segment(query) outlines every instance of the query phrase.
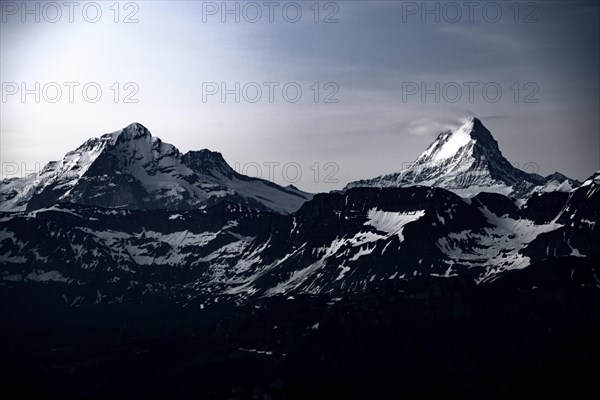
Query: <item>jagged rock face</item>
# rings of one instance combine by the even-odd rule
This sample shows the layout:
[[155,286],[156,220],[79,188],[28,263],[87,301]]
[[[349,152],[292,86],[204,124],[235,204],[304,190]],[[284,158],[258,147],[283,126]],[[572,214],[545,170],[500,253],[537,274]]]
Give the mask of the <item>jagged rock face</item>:
[[17,287],[39,282],[55,287],[59,297],[65,294],[67,304],[80,303],[135,301],[157,293],[175,299],[233,299],[305,294],[339,296],[366,291],[385,282],[409,283],[415,280],[448,278],[458,276],[470,281],[489,283],[510,270],[521,269],[548,259],[591,257],[600,254],[600,184],[594,176],[572,192],[539,192],[520,207],[509,197],[493,193],[482,193],[470,199],[464,199],[445,189],[424,187],[392,188],[355,188],[342,193],[318,194],[290,216],[256,211],[241,205],[223,202],[202,210],[177,211],[159,210],[118,210],[68,204],[35,211],[0,214],[0,247],[3,284]]
[[208,178],[210,177],[217,178],[216,174],[219,174],[230,178],[237,174],[226,162],[220,153],[205,149],[198,151],[189,151],[188,153],[184,154],[182,159],[184,164],[196,172]]
[[303,192],[292,186],[282,187],[272,182],[262,179],[249,177],[236,172],[226,162],[220,153],[205,150],[188,152],[182,157],[182,161],[203,181],[212,183],[217,188],[228,191],[227,200],[233,202],[239,203],[258,210],[273,211],[286,214],[297,210],[306,201],[313,197],[310,194]]
[[224,200],[236,201],[258,209],[287,213],[297,210],[311,195],[292,188],[284,188],[270,182],[243,176],[234,172],[219,153],[204,150],[183,155],[173,146],[153,137],[147,129],[140,124],[134,123],[119,131],[88,140],[77,149],[66,154],[62,161],[49,163],[39,174],[3,182],[0,187],[1,207],[6,211],[33,210],[51,206],[59,202],[67,202],[104,207],[113,207],[139,209],[166,209],[181,210],[205,207]]
[[[515,169],[504,159],[489,131],[475,118],[457,131],[442,134],[408,170],[388,179],[391,187],[355,187],[339,193],[320,194],[312,198],[292,187],[282,188],[272,183],[238,174],[226,163],[221,154],[205,150],[182,154],[173,146],[162,142],[139,124],[86,142],[59,162],[49,163],[38,176],[2,183],[3,209],[22,209],[0,214],[0,247],[3,283],[16,284],[41,281],[66,286],[70,305],[74,298],[96,301],[97,291],[101,301],[133,300],[158,290],[176,298],[269,296],[303,294],[339,295],[364,291],[383,281],[409,282],[414,279],[460,276],[478,282],[490,282],[508,270],[521,269],[548,258],[593,256],[600,251],[598,172],[579,187],[567,191],[550,186],[547,179]],[[434,184],[472,189],[474,185],[487,185],[483,191],[467,199]],[[540,184],[526,199],[516,199],[501,194],[509,188],[525,187]],[[396,180],[428,183],[398,188]],[[554,182],[564,178],[558,173],[547,178]],[[495,194],[488,189],[503,187]],[[137,285],[148,290],[135,291]]]
[[[165,289],[172,297],[223,296],[227,297],[272,296],[283,294],[340,294],[364,291],[381,281],[409,281],[416,278],[462,276],[478,282],[492,281],[506,271],[523,268],[547,258],[593,256],[600,251],[598,172],[578,188],[569,190],[538,190],[519,201],[499,193],[483,192],[465,199],[446,189],[426,186],[392,187],[356,187],[340,193],[319,194],[306,203],[306,196],[293,187],[283,188],[269,182],[240,175],[231,169],[220,154],[206,150],[182,154],[173,146],[162,142],[137,123],[122,130],[88,141],[58,162],[48,164],[38,177],[4,182],[2,192],[10,209],[19,208],[25,211],[1,214],[0,246],[3,282],[52,282],[69,287],[69,297],[97,301],[90,293],[101,292],[101,300],[133,299],[144,294],[131,289],[139,284],[149,292]],[[545,183],[545,179],[516,170],[503,158],[493,137],[477,119],[472,119],[458,131],[442,134],[412,166],[395,179],[454,185],[468,187],[488,181],[488,187]],[[283,212],[299,207],[292,215],[280,216],[259,210]],[[562,178],[558,173],[549,177],[553,182]]]
[[465,197],[470,197],[482,192],[496,192],[516,198],[524,198],[533,192],[542,191],[570,190],[578,185],[577,181],[568,179],[563,174],[555,173],[545,178],[536,174],[527,173],[516,168],[502,155],[497,142],[487,128],[476,118],[470,118],[464,125],[454,131],[443,132],[417,159],[411,166],[400,172],[371,179],[352,182],[345,188],[362,187],[400,187],[421,185],[445,188]]

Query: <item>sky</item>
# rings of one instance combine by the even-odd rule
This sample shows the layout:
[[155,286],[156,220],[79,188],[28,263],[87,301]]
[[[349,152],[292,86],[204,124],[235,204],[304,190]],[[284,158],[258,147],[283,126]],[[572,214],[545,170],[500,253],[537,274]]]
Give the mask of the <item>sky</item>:
[[496,138],[505,157],[519,168],[545,175],[558,171],[581,181],[600,168],[600,79],[599,34],[600,7],[598,2],[403,2],[399,1],[265,2],[138,1],[134,2],[34,2],[2,2],[0,29],[0,79],[2,86],[0,109],[0,155],[3,177],[20,176],[39,169],[87,140],[138,122],[182,152],[206,148],[221,152],[228,163],[241,172],[316,193],[343,188],[350,181],[396,172],[417,158],[441,131],[454,128],[471,115],[479,117]]

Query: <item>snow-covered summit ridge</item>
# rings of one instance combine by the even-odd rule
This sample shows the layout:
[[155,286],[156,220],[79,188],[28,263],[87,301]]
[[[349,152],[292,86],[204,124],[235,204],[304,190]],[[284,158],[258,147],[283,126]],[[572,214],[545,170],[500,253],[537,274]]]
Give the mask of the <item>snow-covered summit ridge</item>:
[[249,177],[236,173],[227,163],[221,154],[209,150],[191,151],[184,155],[173,145],[163,142],[140,123],[133,123],[120,130],[89,139],[76,149],[68,152],[61,160],[48,163],[39,173],[21,178],[5,181],[0,184],[0,211],[15,211],[32,210],[51,206],[60,202],[67,202],[105,207],[120,207],[138,209],[183,209],[200,208],[225,200],[244,204],[252,208],[285,213],[296,211],[311,195],[296,189],[284,188],[271,182]]
[[498,144],[488,129],[482,123],[477,117],[469,117],[466,122],[454,131],[447,131],[440,133],[436,139],[417,159],[413,165],[422,165],[428,163],[442,163],[450,159],[462,158],[463,160],[484,154],[489,156],[502,157]]
[[600,186],[600,170],[596,172],[581,185],[582,186]]
[[430,145],[426,151],[421,154],[417,161],[422,161],[439,162],[445,160],[454,156],[460,149],[473,141],[471,134],[473,131],[474,119],[470,118],[465,124],[455,131],[449,131],[441,133],[435,141]]
[[524,198],[535,192],[556,190],[567,191],[579,186],[579,182],[568,178],[557,172],[545,178],[537,174],[525,172],[515,167],[503,156],[498,144],[490,132],[477,117],[469,117],[465,123],[455,130],[442,132],[422,154],[407,168],[398,172],[371,179],[352,182],[345,189],[356,187],[401,187],[419,185],[439,187],[450,190],[464,197],[470,197],[482,192],[495,192],[519,199]]
[[139,123],[134,122],[122,129],[114,132],[102,135],[100,139],[109,139],[112,145],[116,144],[119,141],[123,142],[140,138],[147,138],[151,140],[152,136],[150,132],[146,127]]

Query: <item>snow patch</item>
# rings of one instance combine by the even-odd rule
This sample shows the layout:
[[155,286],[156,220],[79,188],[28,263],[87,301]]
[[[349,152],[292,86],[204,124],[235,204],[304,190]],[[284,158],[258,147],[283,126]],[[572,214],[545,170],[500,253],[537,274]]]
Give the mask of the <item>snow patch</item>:
[[364,225],[372,226],[379,231],[387,233],[391,236],[397,233],[401,242],[404,238],[402,234],[403,227],[407,224],[415,221],[424,216],[425,212],[424,210],[420,210],[412,212],[396,212],[384,211],[373,208],[368,211],[368,220]]

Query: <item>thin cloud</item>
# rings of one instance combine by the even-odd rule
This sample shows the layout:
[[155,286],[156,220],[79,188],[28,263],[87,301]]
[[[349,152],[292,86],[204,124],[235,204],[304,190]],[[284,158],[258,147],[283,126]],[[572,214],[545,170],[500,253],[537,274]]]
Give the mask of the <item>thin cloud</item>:
[[417,119],[406,122],[401,128],[404,132],[410,135],[421,136],[432,136],[455,128],[465,121],[455,119]]

